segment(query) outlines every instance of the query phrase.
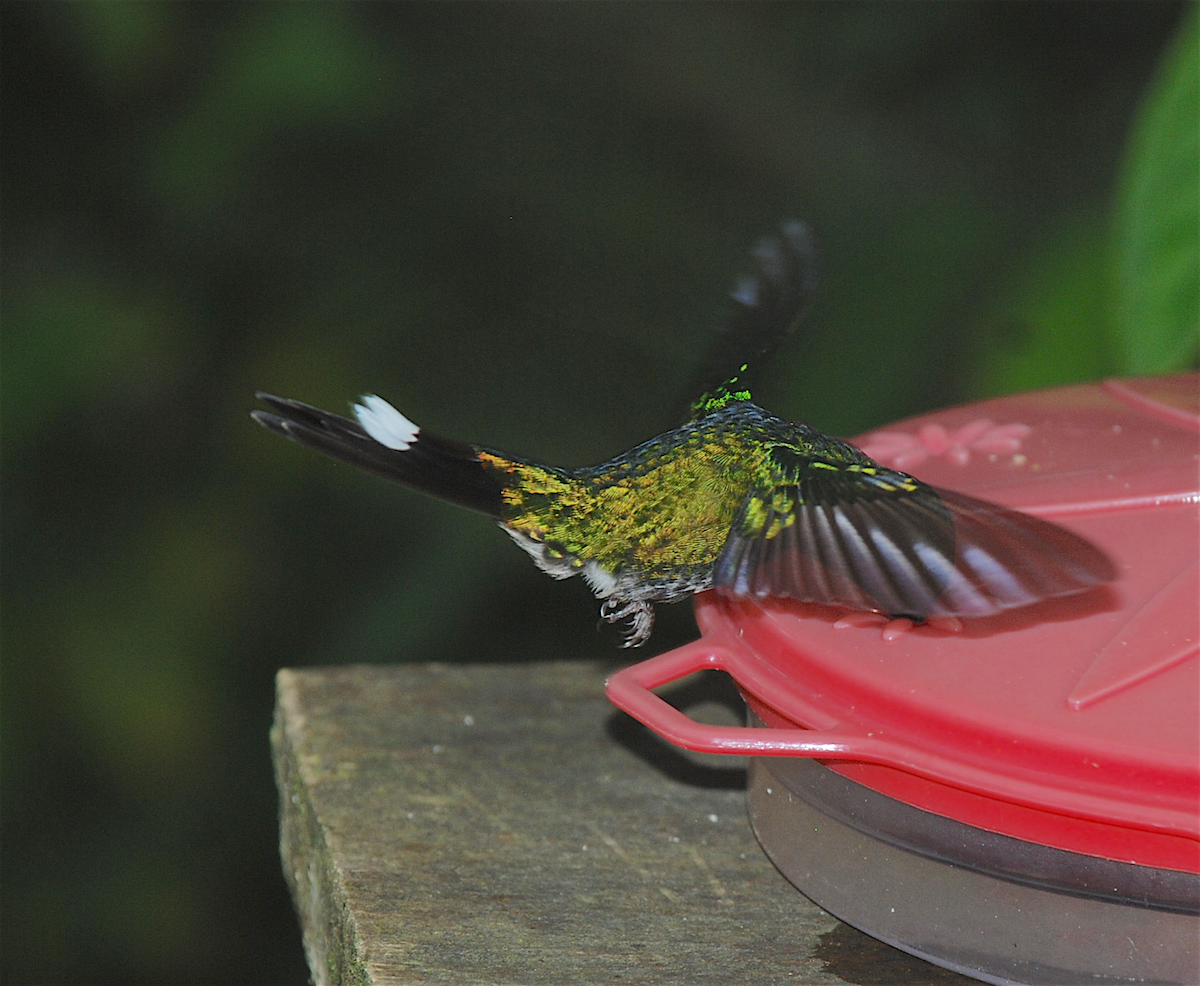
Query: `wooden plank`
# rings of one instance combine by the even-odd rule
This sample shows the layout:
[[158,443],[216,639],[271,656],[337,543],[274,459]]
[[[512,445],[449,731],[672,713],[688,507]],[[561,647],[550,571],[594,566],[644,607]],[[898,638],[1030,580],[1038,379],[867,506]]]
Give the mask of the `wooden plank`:
[[[841,925],[794,890],[762,855],[745,818],[743,763],[675,750],[608,705],[603,696],[603,668],[579,663],[458,666],[359,666],[281,671],[272,740],[281,800],[281,849],[316,984],[665,984],[812,983],[964,984],[969,980],[914,959]],[[704,721],[735,723],[737,698],[719,676],[701,676],[678,687],[672,699]]]

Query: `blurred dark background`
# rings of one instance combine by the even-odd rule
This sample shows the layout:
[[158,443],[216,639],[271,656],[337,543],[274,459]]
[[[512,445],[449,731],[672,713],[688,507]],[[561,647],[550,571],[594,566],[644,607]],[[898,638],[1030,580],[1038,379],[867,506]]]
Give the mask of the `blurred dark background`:
[[[752,241],[785,216],[810,219],[824,244],[824,282],[808,324],[764,373],[754,396],[768,408],[841,435],[986,394],[1120,373],[1161,372],[1195,365],[1195,7],[1178,3],[449,4],[3,3],[2,313],[3,841],[0,975],[6,983],[304,983],[308,974],[279,866],[267,734],[278,667],[347,662],[623,659],[584,584],[550,582],[487,521],[357,474],[256,428],[246,415],[259,388],[339,409],[364,390],[378,392],[429,429],[571,466],[602,460],[665,427]],[[651,647],[661,652],[694,634],[689,605],[664,609]]]

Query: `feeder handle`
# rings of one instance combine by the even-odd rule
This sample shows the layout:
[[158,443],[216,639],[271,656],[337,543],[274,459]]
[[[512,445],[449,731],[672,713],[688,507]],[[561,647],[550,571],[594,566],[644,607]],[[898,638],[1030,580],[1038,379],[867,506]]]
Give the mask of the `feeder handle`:
[[897,746],[880,736],[865,734],[846,722],[827,729],[788,729],[716,726],[698,723],[660,698],[652,690],[702,670],[712,669],[730,671],[730,651],[717,640],[702,638],[689,644],[621,670],[608,679],[605,692],[612,703],[675,745],[699,752],[761,756],[777,755],[865,760],[878,763],[897,764],[908,760]]
[[[863,761],[892,767],[969,791],[993,796],[994,776],[984,768],[949,761],[935,753],[887,737],[865,722],[845,720],[825,729],[724,727],[700,724],[665,702],[651,690],[702,670],[715,669],[732,673],[736,645],[710,636],[616,672],[607,682],[606,691],[611,702],[675,745],[700,752],[757,756],[784,756]],[[1109,823],[1115,821],[1195,839],[1198,831],[1194,801],[1185,808],[1163,805],[1152,808],[1153,824],[1147,825],[1147,807],[1139,803],[1122,806],[1106,795],[1066,788],[1061,785],[1009,778],[1009,799],[1019,804]]]

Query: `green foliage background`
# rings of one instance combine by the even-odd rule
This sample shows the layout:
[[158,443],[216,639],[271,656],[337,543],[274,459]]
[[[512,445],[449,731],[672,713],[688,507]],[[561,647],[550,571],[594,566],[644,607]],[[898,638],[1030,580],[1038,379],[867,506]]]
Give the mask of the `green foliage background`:
[[[7,3],[0,8],[3,82],[2,504],[3,754],[3,982],[304,982],[306,973],[275,850],[275,807],[266,739],[277,667],[350,662],[619,659],[584,586],[546,581],[488,522],[360,476],[256,429],[246,416],[259,387],[337,409],[362,391],[378,391],[428,428],[568,465],[599,460],[661,429],[691,373],[750,241],[787,215],[810,219],[825,245],[824,285],[806,332],[782,352],[755,392],[762,404],[837,434],[852,434],[907,414],[1004,390],[1195,366],[1198,338],[1197,7],[1174,3],[740,4]],[[695,633],[686,605],[666,610],[652,646],[662,651]]]

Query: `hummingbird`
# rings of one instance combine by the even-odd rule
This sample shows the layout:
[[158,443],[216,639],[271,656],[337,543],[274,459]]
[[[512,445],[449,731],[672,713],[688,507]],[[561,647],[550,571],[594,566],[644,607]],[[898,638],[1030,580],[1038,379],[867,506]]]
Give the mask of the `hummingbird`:
[[791,220],[754,245],[750,269],[736,284],[709,363],[721,369],[720,381],[691,404],[682,424],[598,465],[565,469],[434,434],[420,427],[378,395],[363,396],[352,407],[353,419],[259,391],[256,397],[271,410],[251,412],[256,422],[291,440],[428,495],[483,513],[496,521],[543,571],[557,579],[582,576],[600,601],[601,621],[628,624],[623,646],[640,647],[652,634],[655,604],[677,601],[711,588],[736,597],[781,597],[920,621],[983,616],[1092,588],[1117,577],[1112,561],[1088,541],[1045,520],[923,483],[908,474],[884,467],[845,441],[773,415],[754,403],[743,379],[751,360],[773,350],[801,319],[816,285],[816,249],[808,224]]

